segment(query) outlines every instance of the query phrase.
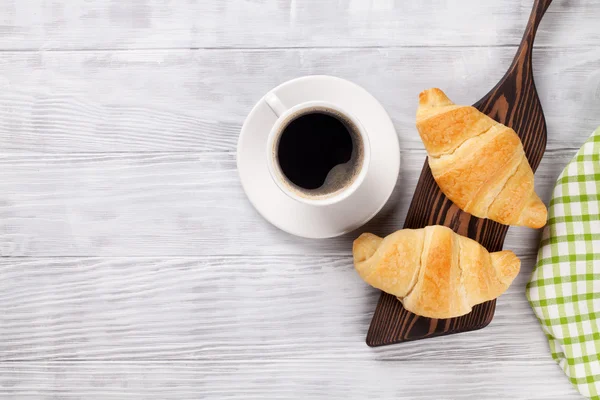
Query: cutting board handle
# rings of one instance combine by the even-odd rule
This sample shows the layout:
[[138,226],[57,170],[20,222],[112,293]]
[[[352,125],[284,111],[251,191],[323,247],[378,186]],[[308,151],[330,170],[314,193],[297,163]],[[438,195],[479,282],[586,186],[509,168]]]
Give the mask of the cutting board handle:
[[523,37],[516,55],[511,66],[509,69],[509,73],[513,71],[513,69],[518,67],[525,68],[532,68],[532,52],[535,36],[540,23],[545,13],[552,2],[552,0],[535,0]]

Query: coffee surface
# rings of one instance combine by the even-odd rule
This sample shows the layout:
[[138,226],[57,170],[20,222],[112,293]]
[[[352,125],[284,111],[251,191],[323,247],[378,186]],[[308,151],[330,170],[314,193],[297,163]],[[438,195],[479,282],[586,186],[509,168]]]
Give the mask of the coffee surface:
[[330,173],[336,166],[350,162],[352,158],[354,145],[351,132],[346,124],[331,114],[320,112],[312,112],[298,117],[288,123],[281,134],[277,151],[278,161],[282,172],[289,181],[301,189],[313,190],[323,187]]

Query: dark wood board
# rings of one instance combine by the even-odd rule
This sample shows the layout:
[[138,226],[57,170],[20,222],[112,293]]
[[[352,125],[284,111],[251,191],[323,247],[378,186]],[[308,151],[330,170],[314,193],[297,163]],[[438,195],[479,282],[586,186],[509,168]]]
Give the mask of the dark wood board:
[[[545,119],[533,80],[532,51],[535,34],[545,12],[550,5],[551,0],[535,0],[531,14],[523,38],[516,55],[506,74],[492,90],[473,106],[496,120],[514,129],[520,137],[532,169],[536,171],[545,150],[547,134]],[[439,320],[420,317],[405,310],[400,302],[392,295],[382,293],[376,309],[368,332],[366,341],[369,346],[379,346],[481,329],[489,324],[494,316],[496,300],[491,301],[475,306],[470,314],[456,318]],[[476,240],[491,252],[501,250],[509,227],[489,220],[476,218],[462,211],[442,194],[432,175],[426,160],[408,212],[404,228],[420,228],[430,225],[438,224],[448,226],[458,233]]]

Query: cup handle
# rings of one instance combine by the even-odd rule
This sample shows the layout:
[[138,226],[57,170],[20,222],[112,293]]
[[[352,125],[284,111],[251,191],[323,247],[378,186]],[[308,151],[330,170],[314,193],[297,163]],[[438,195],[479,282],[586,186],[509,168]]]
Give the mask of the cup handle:
[[286,107],[282,101],[272,92],[270,92],[264,98],[267,104],[275,114],[278,118],[279,117],[287,111],[288,107]]

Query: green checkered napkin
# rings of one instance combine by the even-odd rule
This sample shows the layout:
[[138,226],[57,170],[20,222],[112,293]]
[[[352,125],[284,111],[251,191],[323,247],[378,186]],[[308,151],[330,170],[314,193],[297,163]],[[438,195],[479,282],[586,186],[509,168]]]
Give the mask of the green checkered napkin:
[[599,211],[600,197],[600,127],[591,136],[563,171],[556,184],[550,204],[548,225],[545,229],[539,250],[537,264],[527,290],[528,299],[549,341],[552,356],[582,395],[595,399],[600,399],[600,219]]

